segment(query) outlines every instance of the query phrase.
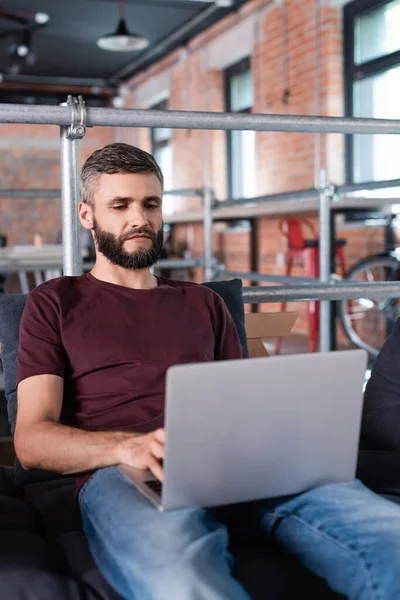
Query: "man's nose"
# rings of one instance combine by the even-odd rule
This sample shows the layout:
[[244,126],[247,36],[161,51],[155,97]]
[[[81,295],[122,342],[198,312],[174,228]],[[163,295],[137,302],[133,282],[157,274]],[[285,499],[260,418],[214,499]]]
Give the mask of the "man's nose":
[[130,210],[129,217],[129,224],[132,229],[136,229],[144,227],[149,225],[149,222],[143,207],[139,206],[132,206]]

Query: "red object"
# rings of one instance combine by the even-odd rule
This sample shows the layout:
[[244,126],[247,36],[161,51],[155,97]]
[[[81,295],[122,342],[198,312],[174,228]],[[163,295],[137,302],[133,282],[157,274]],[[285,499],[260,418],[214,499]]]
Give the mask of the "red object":
[[[288,248],[286,254],[286,275],[290,275],[291,273],[294,260],[299,258],[303,260],[304,268],[304,276],[319,279],[319,238],[317,230],[313,223],[308,218],[288,218],[280,221],[280,231],[287,238],[288,244]],[[319,302],[315,301],[309,301],[308,306],[309,352],[317,352],[319,337]],[[347,240],[336,240],[335,249],[335,255],[339,262],[341,275],[344,276],[346,269],[345,265],[344,248]],[[278,338],[276,344],[276,354],[280,354],[282,339]],[[312,238],[307,240],[304,236],[304,229],[306,228],[311,232]],[[282,303],[282,312],[286,311],[286,303]]]

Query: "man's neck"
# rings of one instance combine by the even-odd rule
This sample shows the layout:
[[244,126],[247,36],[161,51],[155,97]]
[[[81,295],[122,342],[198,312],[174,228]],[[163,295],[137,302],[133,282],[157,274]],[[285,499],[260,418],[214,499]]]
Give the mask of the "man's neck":
[[105,282],[119,285],[125,287],[135,289],[151,289],[158,286],[157,278],[147,269],[140,270],[126,269],[107,263],[102,264],[102,262],[96,261],[91,273],[95,278]]

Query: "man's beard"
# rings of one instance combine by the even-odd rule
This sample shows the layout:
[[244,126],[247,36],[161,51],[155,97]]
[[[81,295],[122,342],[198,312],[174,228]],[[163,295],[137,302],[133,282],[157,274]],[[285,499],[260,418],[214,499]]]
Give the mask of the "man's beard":
[[[109,232],[102,230],[93,216],[93,227],[94,237],[98,251],[102,254],[113,264],[126,269],[137,270],[147,269],[154,265],[159,259],[163,245],[163,227],[155,234],[150,228],[144,227],[130,231],[120,236],[117,236]],[[133,252],[127,252],[123,247],[124,242],[132,236],[141,234],[151,237],[152,245],[150,249],[140,248]]]

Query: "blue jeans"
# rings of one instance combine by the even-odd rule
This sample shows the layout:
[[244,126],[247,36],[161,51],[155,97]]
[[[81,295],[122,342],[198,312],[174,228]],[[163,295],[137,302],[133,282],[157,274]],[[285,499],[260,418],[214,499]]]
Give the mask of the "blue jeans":
[[[163,600],[167,597],[176,600],[250,600],[248,594],[231,574],[232,559],[228,551],[228,529],[218,517],[222,510],[200,509],[186,509],[162,513],[155,509],[114,466],[96,472],[82,488],[79,498],[84,527],[94,559],[110,584],[127,600]],[[242,523],[256,524],[259,532],[272,537],[311,571],[325,579],[331,588],[353,600],[400,600],[400,506],[374,494],[355,479],[348,483],[327,485],[300,495],[225,508]]]

